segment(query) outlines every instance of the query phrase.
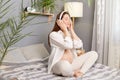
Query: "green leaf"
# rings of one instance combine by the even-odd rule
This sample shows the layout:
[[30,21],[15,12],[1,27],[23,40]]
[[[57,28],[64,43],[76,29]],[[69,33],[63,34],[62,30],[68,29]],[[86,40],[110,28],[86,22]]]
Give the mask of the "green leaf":
[[7,7],[0,11],[1,14],[7,11],[12,4],[8,6]]
[[13,45],[25,37],[31,34],[32,33],[27,33],[29,34],[26,34],[18,36],[11,41],[11,45]]
[[0,24],[0,34],[6,27],[7,29],[8,24],[8,20]]
[[6,36],[5,32],[3,32],[3,38],[6,44],[7,43],[10,41],[7,39],[7,34]]
[[9,41],[12,37],[12,36],[7,30],[7,33],[6,33],[9,39]]
[[15,31],[15,29],[14,25],[13,20],[9,20],[9,25],[12,33],[16,32]]
[[4,11],[2,10],[8,10],[11,5],[12,7],[12,4],[8,5],[8,2],[12,1],[10,0],[6,1],[4,4],[3,1],[0,3],[0,13]]
[[0,40],[2,44],[2,45],[5,49],[7,45],[7,43],[4,43],[6,42],[1,38]]
[[[1,46],[0,51],[0,55],[2,55],[2,54],[4,51],[4,50]],[[2,56],[0,56],[0,57],[1,57]]]
[[4,3],[3,4],[2,6],[5,6],[12,0],[8,0]]
[[1,16],[0,14],[0,18],[2,18],[9,12],[4,12]]

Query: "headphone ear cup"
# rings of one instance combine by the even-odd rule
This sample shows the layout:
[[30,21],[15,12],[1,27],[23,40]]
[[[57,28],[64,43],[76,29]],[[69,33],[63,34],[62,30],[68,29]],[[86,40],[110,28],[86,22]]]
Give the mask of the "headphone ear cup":
[[60,13],[59,20],[61,20],[62,16]]
[[61,18],[58,18],[58,20],[61,20]]

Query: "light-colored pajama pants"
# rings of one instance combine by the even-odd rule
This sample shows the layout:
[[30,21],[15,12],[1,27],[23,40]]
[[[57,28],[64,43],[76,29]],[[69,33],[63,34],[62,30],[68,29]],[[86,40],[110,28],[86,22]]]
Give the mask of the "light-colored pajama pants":
[[92,51],[88,52],[82,55],[75,58],[75,60],[74,58],[72,63],[71,65],[68,61],[64,60],[61,60],[54,65],[52,69],[54,71],[52,72],[59,75],[68,76],[73,76],[75,70],[80,70],[80,73],[81,71],[84,75],[88,70],[89,69],[90,69],[96,61],[98,57],[98,55],[95,51]]

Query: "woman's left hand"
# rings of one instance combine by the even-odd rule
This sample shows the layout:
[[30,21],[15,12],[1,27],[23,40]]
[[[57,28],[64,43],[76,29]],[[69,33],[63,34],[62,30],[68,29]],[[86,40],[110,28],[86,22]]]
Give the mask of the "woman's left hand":
[[71,20],[70,21],[70,25],[69,29],[70,31],[74,31],[73,26],[73,24]]

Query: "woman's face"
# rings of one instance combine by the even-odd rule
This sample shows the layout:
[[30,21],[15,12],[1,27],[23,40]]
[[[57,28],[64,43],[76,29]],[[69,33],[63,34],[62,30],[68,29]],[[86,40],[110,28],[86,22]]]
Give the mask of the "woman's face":
[[66,26],[69,27],[70,27],[71,23],[71,20],[69,15],[67,14],[65,14],[62,19]]

